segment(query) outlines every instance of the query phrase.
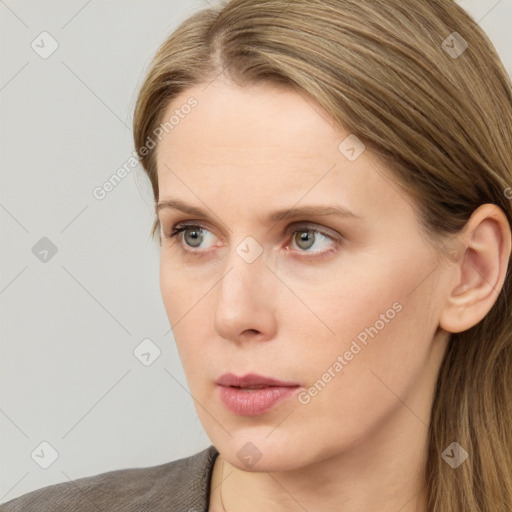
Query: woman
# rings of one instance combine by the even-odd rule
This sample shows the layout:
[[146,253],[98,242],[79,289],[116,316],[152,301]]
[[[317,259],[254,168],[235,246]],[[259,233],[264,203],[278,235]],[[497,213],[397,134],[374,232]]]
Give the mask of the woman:
[[486,512],[512,510],[512,332],[507,302],[511,300],[512,151],[512,87],[491,43],[474,21],[452,0],[359,1],[352,0],[232,0],[219,9],[209,8],[184,21],[157,52],[140,92],[134,116],[134,143],[154,191],[156,216],[153,233],[160,236],[162,295],[199,418],[213,446],[191,457],[152,468],[121,470],[53,486],[8,502],[0,510],[79,510],[318,511]]

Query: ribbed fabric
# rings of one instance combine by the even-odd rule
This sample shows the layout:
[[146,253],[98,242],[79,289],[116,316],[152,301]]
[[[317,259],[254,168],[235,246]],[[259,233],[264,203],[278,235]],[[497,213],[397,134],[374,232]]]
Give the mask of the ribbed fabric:
[[0,512],[208,512],[210,485],[214,462],[218,454],[217,450],[212,444],[210,447],[189,457],[152,467],[116,470],[89,477],[82,478],[45,487],[26,494],[0,505]]

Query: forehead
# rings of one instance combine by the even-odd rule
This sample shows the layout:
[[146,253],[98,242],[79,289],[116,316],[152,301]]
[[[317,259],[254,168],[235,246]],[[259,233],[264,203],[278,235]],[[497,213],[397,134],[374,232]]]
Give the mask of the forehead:
[[[292,158],[312,160],[330,146],[333,154],[337,153],[337,142],[344,130],[335,131],[329,116],[316,105],[288,87],[267,83],[263,83],[242,87],[220,80],[207,85],[196,86],[185,91],[173,100],[166,109],[164,119],[169,119],[173,113],[180,114],[180,109],[189,110],[184,107],[190,98],[194,98],[197,105],[186,114],[181,114],[179,121],[169,132],[162,135],[164,139],[157,150],[157,163],[168,156],[171,149],[173,159],[201,160],[205,158],[215,158],[215,162],[228,161],[239,155],[243,165],[244,158],[253,157]],[[195,152],[188,151],[193,143]]]
[[[197,204],[199,198],[208,204],[223,208],[227,199],[234,198],[258,212],[272,198],[280,200],[278,206],[292,205],[306,196],[309,202],[336,202],[366,217],[370,209],[378,219],[391,207],[399,215],[410,213],[410,206],[404,199],[404,193],[381,169],[377,160],[366,150],[356,160],[350,160],[340,149],[351,134],[340,126],[315,102],[284,86],[265,83],[242,88],[219,80],[207,86],[203,84],[184,91],[166,109],[164,120],[176,115],[179,120],[168,133],[164,133],[157,149],[157,166],[160,194],[160,199],[166,199],[166,195],[180,196]],[[192,98],[196,101],[193,109],[182,108]]]

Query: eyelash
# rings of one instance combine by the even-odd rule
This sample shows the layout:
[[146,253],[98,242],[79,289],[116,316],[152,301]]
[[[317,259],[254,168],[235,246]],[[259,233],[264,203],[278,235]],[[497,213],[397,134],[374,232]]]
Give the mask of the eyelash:
[[[316,258],[325,256],[338,250],[339,245],[341,245],[342,241],[324,231],[317,229],[313,226],[308,224],[301,224],[297,225],[293,225],[287,229],[291,236],[298,232],[309,232],[318,233],[324,236],[334,242],[337,247],[319,252],[314,252],[309,254],[305,251],[299,251],[299,253],[295,256],[300,259]],[[165,234],[165,238],[170,239],[176,237],[189,228],[198,228],[205,231],[211,231],[197,222],[185,223],[181,222],[173,226],[171,232]],[[183,248],[186,253],[192,256],[199,257],[205,256],[208,251],[194,249],[190,248]],[[182,248],[187,246],[182,244]]]

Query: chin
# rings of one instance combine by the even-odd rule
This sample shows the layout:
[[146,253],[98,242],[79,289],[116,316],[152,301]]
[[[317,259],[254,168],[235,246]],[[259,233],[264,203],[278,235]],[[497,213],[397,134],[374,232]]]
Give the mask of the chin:
[[[233,437],[226,438],[220,443],[215,445],[226,461],[237,469],[250,472],[278,472],[298,469],[308,464],[308,454],[304,452],[302,443],[292,442],[290,433],[283,430],[279,433],[266,426],[265,428],[249,429],[233,433]],[[309,454],[313,459],[313,454]]]

